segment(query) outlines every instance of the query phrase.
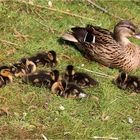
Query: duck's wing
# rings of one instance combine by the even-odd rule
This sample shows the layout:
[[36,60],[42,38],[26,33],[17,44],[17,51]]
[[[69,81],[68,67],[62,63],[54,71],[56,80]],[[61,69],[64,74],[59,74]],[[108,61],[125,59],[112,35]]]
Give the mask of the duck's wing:
[[71,33],[67,33],[62,36],[63,39],[70,41],[75,42],[76,45],[79,51],[83,53],[86,58],[90,60],[95,60],[109,67],[112,62],[113,59],[120,53],[120,49],[121,47],[114,38],[113,35],[113,33],[108,30],[102,28],[97,26],[88,25],[86,28],[79,27],[75,27],[71,29],[72,31]]
[[94,43],[101,43],[105,44],[105,43],[109,42],[109,40],[114,40],[116,42],[114,39],[113,34],[113,33],[106,29],[100,28],[102,27],[89,25],[85,28],[81,27],[77,27],[71,28],[72,32],[66,33],[62,36],[63,39],[74,42],[78,42],[83,43],[83,42]]

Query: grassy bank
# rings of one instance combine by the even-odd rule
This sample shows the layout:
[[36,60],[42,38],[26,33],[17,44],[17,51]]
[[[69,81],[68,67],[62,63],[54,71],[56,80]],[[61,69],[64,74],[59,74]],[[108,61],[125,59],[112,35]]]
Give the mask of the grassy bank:
[[[4,88],[0,88],[0,137],[7,139],[43,139],[43,135],[50,139],[80,139],[97,138],[94,136],[103,137],[111,137],[123,139],[140,139],[140,95],[133,95],[128,91],[124,91],[119,89],[111,83],[111,78],[103,78],[90,73],[94,77],[99,81],[100,85],[97,87],[91,88],[86,90],[87,93],[94,95],[98,98],[98,101],[94,99],[85,99],[79,100],[65,99],[52,95],[48,89],[35,87],[21,83],[21,79],[15,79],[13,83],[8,85]],[[0,16],[1,20],[0,35],[1,42],[0,47],[0,65],[14,63],[22,57],[28,57],[40,51],[54,50],[58,53],[59,63],[56,68],[62,72],[63,72],[67,64],[72,64],[75,66],[80,66],[84,63],[84,67],[93,71],[102,72],[109,75],[114,76],[118,75],[118,70],[105,67],[95,62],[88,62],[74,47],[74,46],[64,41],[59,40],[62,33],[77,25],[84,26],[87,24],[92,24],[101,26],[106,28],[112,30],[114,26],[119,20],[104,13],[95,7],[93,7],[86,1],[71,1],[61,0],[53,1],[53,8],[78,15],[82,16],[83,18],[73,16],[70,14],[64,14],[57,11],[48,10],[48,9],[17,2],[10,0],[12,1],[2,2],[0,4]],[[139,2],[113,1],[101,1],[96,1],[97,4],[107,9],[111,13],[125,19],[131,19],[136,24],[140,23],[140,19],[139,12],[140,14]],[[33,5],[39,5],[44,7],[48,7],[48,1],[40,0],[33,0]],[[39,67],[38,69],[50,70],[50,68],[44,67]],[[140,71],[138,69],[134,74],[139,75]],[[140,42],[135,40],[133,41],[140,45]],[[65,110],[60,110],[62,105]],[[91,18],[92,20],[84,18],[84,17]]]

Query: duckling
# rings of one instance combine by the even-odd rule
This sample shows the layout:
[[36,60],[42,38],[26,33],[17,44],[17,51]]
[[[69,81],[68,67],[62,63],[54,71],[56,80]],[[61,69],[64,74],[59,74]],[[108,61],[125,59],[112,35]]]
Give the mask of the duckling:
[[120,88],[125,90],[126,89],[127,89],[140,93],[140,78],[137,78],[139,77],[129,75],[125,72],[121,72],[115,80],[114,83]]
[[26,74],[25,69],[25,65],[23,63],[19,62],[12,64],[10,64],[10,68],[12,73],[15,77],[21,77],[25,75]]
[[28,59],[33,62],[37,65],[42,64],[44,67],[45,65],[53,67],[54,66],[57,64],[57,56],[55,51],[51,50],[52,51],[44,52],[36,54],[37,55],[29,58]]
[[48,65],[52,66],[50,67],[56,66],[57,62],[58,62],[56,52],[52,50],[48,52],[48,57],[49,58],[45,59],[47,63],[48,60]]
[[36,71],[36,65],[31,61],[25,58],[23,58],[18,62],[16,63],[11,65],[10,67],[11,71],[12,72],[14,76],[19,77],[23,77],[25,75]]
[[64,80],[61,80],[56,82],[52,85],[51,90],[51,91],[54,95],[55,94],[64,98],[77,98],[75,99],[87,98],[89,95],[84,92],[81,88],[72,83],[68,83]]
[[8,66],[1,66],[0,69],[0,71],[5,69],[9,69],[10,71],[10,67]]
[[0,88],[4,86],[8,83],[13,81],[13,77],[11,72],[9,71],[11,70],[6,69],[4,69],[0,71]]
[[59,72],[58,70],[54,70],[51,72],[41,71],[27,75],[24,77],[24,82],[26,83],[30,83],[34,85],[35,86],[41,87],[44,86],[48,88],[50,88],[54,82],[56,82],[59,78]]
[[70,65],[69,64],[66,68],[64,76],[64,80],[65,79],[69,82],[73,82],[77,85],[83,88],[90,87],[94,87],[92,86],[98,85],[98,82],[92,78],[87,74],[82,72],[75,72],[74,67],[75,66]]
[[57,80],[61,80],[61,78],[58,70],[52,70],[54,71],[50,72],[51,78],[52,79],[51,81],[51,85],[52,87],[53,83],[59,81]]
[[19,61],[25,65],[25,70],[26,74],[32,73],[36,71],[36,64],[30,60],[25,58],[24,58]]
[[115,68],[117,68],[121,70],[126,72],[130,72],[135,70],[140,67],[140,48],[135,44],[131,42],[128,38],[131,37],[135,38],[140,39],[140,34],[136,34],[136,31],[137,27],[131,22],[127,20],[123,20],[116,24],[114,28],[114,32],[110,32],[109,30],[102,28],[98,26],[87,25],[87,27],[75,27],[71,29],[72,31],[68,33],[63,33],[65,34],[61,37],[65,40],[69,40],[68,41],[74,42],[78,50],[88,59],[92,61],[96,61],[108,67]]

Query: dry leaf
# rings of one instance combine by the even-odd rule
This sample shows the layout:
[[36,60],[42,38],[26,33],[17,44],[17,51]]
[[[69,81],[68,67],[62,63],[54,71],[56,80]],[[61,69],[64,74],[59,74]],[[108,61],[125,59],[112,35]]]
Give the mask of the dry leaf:
[[103,113],[101,117],[101,120],[104,121],[108,121],[110,117],[104,113]]
[[59,108],[59,109],[63,111],[64,110],[65,110],[64,106],[60,105]]
[[132,92],[129,96],[136,96],[138,94],[136,92]]
[[128,117],[128,123],[132,124],[133,123],[133,119],[130,117]]
[[34,4],[33,0],[29,0],[29,4],[33,5]]
[[67,55],[63,54],[61,54],[61,57],[63,57],[62,60],[64,58],[65,59],[73,61],[71,57]]
[[14,29],[14,36],[22,41],[26,41],[25,42],[27,41],[29,36],[28,35],[24,35],[18,31],[16,30],[18,29]]
[[99,101],[99,97],[93,95],[89,98],[96,100],[98,103]]
[[6,54],[9,55],[15,54],[16,50],[15,48],[11,48],[13,49],[9,49]]
[[51,1],[48,1],[48,6],[51,8],[53,6]]
[[0,116],[4,115],[7,114],[5,115],[10,115],[9,108],[10,107],[4,106],[0,109]]
[[81,67],[84,67],[84,64],[81,64]]
[[46,102],[44,106],[45,109],[48,109],[48,105],[50,105]]

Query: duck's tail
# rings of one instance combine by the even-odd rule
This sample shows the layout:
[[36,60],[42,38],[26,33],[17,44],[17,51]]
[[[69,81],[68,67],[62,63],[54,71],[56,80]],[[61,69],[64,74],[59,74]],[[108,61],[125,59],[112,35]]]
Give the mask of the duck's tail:
[[79,41],[71,34],[73,33],[64,33],[62,36],[63,39],[71,42],[75,42],[75,43]]

